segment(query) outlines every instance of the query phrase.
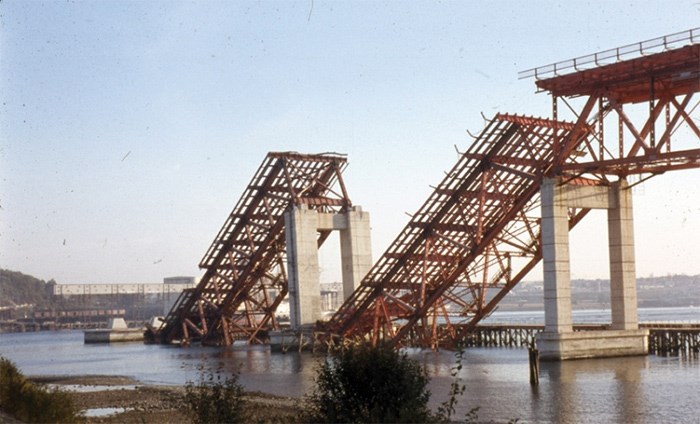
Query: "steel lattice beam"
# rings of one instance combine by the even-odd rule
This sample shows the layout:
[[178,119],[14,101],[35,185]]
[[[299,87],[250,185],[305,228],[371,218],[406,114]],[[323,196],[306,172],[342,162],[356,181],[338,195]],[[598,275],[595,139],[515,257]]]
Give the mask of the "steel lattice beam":
[[[528,71],[525,76],[552,76],[537,81],[538,89],[549,91],[553,98],[553,120],[497,114],[415,215],[363,281],[361,285],[321,331],[326,340],[339,341],[363,338],[376,342],[382,338],[395,345],[408,344],[432,347],[454,343],[494,309],[498,303],[541,259],[539,193],[542,177],[563,176],[567,184],[592,184],[607,185],[613,180],[631,175],[658,174],[672,170],[700,167],[700,131],[692,116],[698,104],[691,99],[700,88],[700,46],[694,44],[669,51],[670,40],[695,43],[695,30],[640,43],[641,57],[623,60],[627,47],[573,60]],[[573,228],[589,211],[585,209],[570,209],[569,227]],[[559,122],[560,102],[570,109],[574,123]],[[558,70],[570,64],[575,73],[557,75]],[[616,63],[602,64],[611,51],[617,55]],[[626,104],[648,104],[642,114]],[[662,51],[647,55],[649,48],[663,47]],[[594,68],[583,70],[578,68],[584,61]],[[612,127],[617,137],[607,135]]]
[[[206,271],[196,288],[185,291],[175,304],[155,337],[167,344],[178,339],[184,346],[196,338],[206,343],[229,345],[238,339],[252,343],[263,342],[263,330],[279,328],[274,313],[288,292],[286,269],[286,249],[283,213],[293,205],[305,204],[321,212],[339,212],[352,206],[342,179],[342,172],[347,164],[345,158],[337,155],[309,155],[273,152],[268,154],[199,264]],[[318,238],[319,247],[326,239],[331,231],[320,231]]]
[[344,338],[369,337],[373,342],[386,338],[394,343],[410,343],[433,347],[457,335],[453,323],[478,320],[487,312],[490,292],[508,290],[540,259],[538,206],[539,180],[550,169],[555,157],[552,140],[577,145],[588,135],[588,126],[537,118],[499,114],[489,123],[467,152],[461,155],[460,159],[364,279],[361,285],[330,321],[324,331]]

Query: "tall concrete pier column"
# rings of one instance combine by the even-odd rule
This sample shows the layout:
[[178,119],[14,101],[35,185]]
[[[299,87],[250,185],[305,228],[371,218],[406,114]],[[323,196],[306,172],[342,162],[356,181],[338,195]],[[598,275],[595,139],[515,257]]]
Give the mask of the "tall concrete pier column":
[[320,274],[318,256],[318,230],[340,231],[341,259],[344,299],[348,298],[372,266],[369,214],[357,206],[347,211],[338,213],[320,213],[303,204],[292,208],[285,213],[285,226],[287,249],[287,266],[291,327],[296,330],[313,325],[322,317],[320,290]]
[[[541,191],[542,223],[542,248],[544,280],[545,330],[536,337],[542,360],[557,360],[598,357],[643,355],[648,352],[648,331],[638,329],[632,207],[632,194],[625,180],[621,180],[608,186],[563,184],[559,178],[543,180]],[[608,209],[612,323],[610,330],[574,332],[572,324],[568,221],[568,210],[570,208]]]
[[311,210],[305,205],[293,208],[285,213],[285,233],[287,249],[287,266],[290,314],[290,325],[295,329],[300,328],[304,325],[314,324],[321,316],[320,283],[320,276],[317,239],[318,215],[315,210]]
[[373,264],[372,257],[370,231],[369,214],[363,211],[360,206],[356,206],[344,214],[346,217],[346,228],[340,230],[340,239],[343,287],[343,298],[347,299],[360,284],[365,275],[368,273]]
[[612,185],[612,192],[617,198],[617,207],[608,210],[609,251],[610,262],[612,328],[620,330],[634,330],[638,329],[635,263],[632,194],[626,181],[622,180]]
[[568,207],[565,203],[556,179],[548,179],[543,182],[541,192],[542,221],[541,225],[542,231],[543,264],[544,282],[545,331],[552,333],[572,332],[570,273],[568,213]]

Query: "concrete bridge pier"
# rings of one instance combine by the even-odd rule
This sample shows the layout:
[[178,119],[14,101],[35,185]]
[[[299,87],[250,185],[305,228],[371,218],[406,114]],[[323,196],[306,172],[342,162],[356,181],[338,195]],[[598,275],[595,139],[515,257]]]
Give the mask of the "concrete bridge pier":
[[[537,345],[542,360],[561,360],[581,358],[644,355],[648,353],[648,331],[638,329],[632,205],[632,194],[626,181],[622,179],[608,186],[589,186],[562,184],[561,178],[545,179],[542,185],[541,194],[542,222],[542,239],[544,278],[545,331],[537,336]],[[610,270],[612,322],[610,330],[573,332],[571,302],[568,211],[569,207],[576,208],[607,209]]]
[[341,259],[344,300],[350,296],[372,266],[369,213],[362,211],[361,207],[356,206],[345,212],[337,213],[320,213],[301,204],[285,213],[285,227],[287,251],[287,266],[290,307],[290,323],[293,331],[301,331],[314,326],[316,322],[322,318],[320,290],[320,274],[318,256],[317,231],[322,230],[340,230]]

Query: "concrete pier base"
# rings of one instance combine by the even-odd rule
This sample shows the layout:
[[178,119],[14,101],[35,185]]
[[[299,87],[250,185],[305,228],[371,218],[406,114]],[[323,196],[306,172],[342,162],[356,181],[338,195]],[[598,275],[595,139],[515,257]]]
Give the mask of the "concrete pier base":
[[584,331],[561,333],[544,332],[537,335],[536,339],[541,361],[545,361],[626,356],[648,355],[648,330],[604,330],[602,331]]

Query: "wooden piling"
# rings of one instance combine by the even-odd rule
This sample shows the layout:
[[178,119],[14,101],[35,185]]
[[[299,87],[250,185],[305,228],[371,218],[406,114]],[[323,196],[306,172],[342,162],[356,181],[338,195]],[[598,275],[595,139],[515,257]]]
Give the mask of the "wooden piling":
[[528,348],[529,358],[530,383],[533,386],[539,386],[539,351],[533,347]]

